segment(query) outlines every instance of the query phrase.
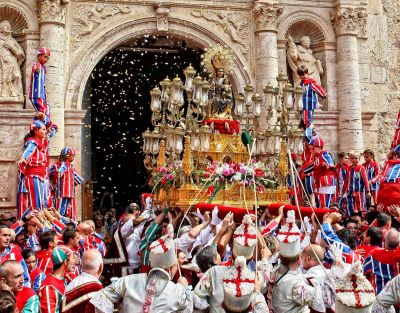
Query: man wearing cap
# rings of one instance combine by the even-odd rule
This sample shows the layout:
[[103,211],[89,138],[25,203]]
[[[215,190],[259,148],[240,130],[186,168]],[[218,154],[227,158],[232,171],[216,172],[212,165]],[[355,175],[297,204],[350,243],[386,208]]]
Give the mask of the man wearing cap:
[[8,260],[0,265],[0,289],[8,289],[13,293],[16,298],[16,305],[18,312],[23,313],[39,313],[39,298],[32,289],[27,287],[23,285],[24,281],[23,277],[24,271],[20,263],[14,260]]
[[299,271],[301,250],[300,239],[300,231],[296,224],[294,211],[288,211],[286,220],[286,224],[281,227],[278,233],[277,238],[280,244],[280,265],[276,266],[271,275],[271,283],[273,287],[272,296],[272,304],[276,313],[289,313],[306,312],[309,305],[315,302],[321,303],[322,299],[321,289],[307,283],[306,279]]
[[336,176],[335,166],[332,155],[328,151],[323,151],[324,143],[322,139],[318,137],[314,137],[309,144],[313,146],[312,153],[314,157],[314,168],[313,170],[314,174],[315,186],[316,190],[315,191],[317,199],[317,207],[329,207],[330,204],[336,192],[336,185],[335,174]]
[[70,147],[65,147],[60,151],[59,161],[52,165],[49,171],[49,175],[51,178],[52,184],[55,189],[55,206],[62,216],[63,215],[76,220],[75,186],[84,183],[84,180],[75,169],[72,163],[75,156],[75,150]]
[[152,243],[149,247],[151,269],[149,273],[133,274],[118,279],[109,286],[98,292],[90,301],[96,308],[96,312],[112,313],[114,309],[114,303],[122,301],[120,308],[120,313],[141,312],[151,313],[166,312],[185,312],[190,313],[193,311],[192,296],[187,281],[184,277],[180,277],[177,284],[173,283],[171,279],[177,267],[177,258],[173,241],[173,227],[170,223],[167,228],[167,234]]
[[82,273],[67,285],[65,297],[62,304],[62,313],[85,313],[94,312],[95,310],[93,306],[89,301],[97,291],[101,290],[103,287],[99,280],[103,270],[103,266],[102,257],[99,251],[95,249],[90,249],[83,254],[82,261]]
[[66,285],[65,278],[65,273],[73,271],[75,265],[75,261],[73,253],[68,254],[67,252],[60,248],[55,248],[52,253],[53,268],[53,272],[44,280],[38,292],[40,300],[41,313],[60,313],[61,305],[63,299],[65,294],[65,289]]
[[382,175],[379,176],[381,177],[380,184],[380,188],[377,195],[377,205],[382,205],[384,210],[388,210],[390,206],[394,205],[398,205],[400,202],[400,144],[393,149],[393,159],[386,162]]
[[47,70],[45,65],[48,61],[50,57],[50,51],[47,47],[42,47],[38,50],[37,55],[38,61],[35,62],[32,68],[30,79],[30,85],[29,98],[35,110],[43,113],[49,116],[50,114],[49,106],[47,102],[46,87],[46,74]]
[[[219,265],[213,266],[205,272],[201,279],[194,289],[194,306],[199,309],[204,309],[209,308],[209,313],[222,313],[234,309],[228,303],[228,308],[224,307],[225,291],[223,282],[225,278],[230,281],[228,272],[236,267],[243,267],[243,262],[239,261],[239,263],[232,267]],[[256,247],[257,237],[262,238],[252,221],[250,215],[245,215],[241,225],[235,231],[233,235],[234,240],[233,247],[233,256],[237,259],[233,262],[236,263],[238,258],[244,260],[244,264],[253,257],[254,251]],[[266,283],[264,277],[268,276],[271,268],[268,263],[268,259],[271,253],[265,246],[261,250],[261,256],[262,260],[258,262],[258,268],[260,276],[260,289],[265,287]],[[233,222],[233,213],[226,215],[223,221],[222,226],[217,236],[223,235],[228,232]],[[251,272],[246,264],[246,272],[251,273],[252,277],[256,276]],[[246,301],[244,298],[241,298],[243,306]],[[239,275],[238,282],[239,283],[241,279],[241,275]],[[250,301],[253,299],[246,298]],[[250,283],[254,284],[254,280]],[[200,268],[203,265],[199,264]]]

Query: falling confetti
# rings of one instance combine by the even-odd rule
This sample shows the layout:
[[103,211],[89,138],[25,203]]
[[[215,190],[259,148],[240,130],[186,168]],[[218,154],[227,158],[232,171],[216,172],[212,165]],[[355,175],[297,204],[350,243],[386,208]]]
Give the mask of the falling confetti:
[[91,151],[91,162],[92,180],[96,182],[94,186],[94,207],[98,208],[102,199],[103,206],[107,206],[103,200],[113,194],[113,204],[118,208],[124,207],[130,202],[138,200],[140,194],[149,190],[145,190],[147,174],[143,164],[144,156],[142,152],[142,134],[147,128],[151,128],[150,90],[167,76],[174,77],[178,74],[184,80],[183,70],[191,63],[195,68],[200,69],[200,56],[203,52],[182,41],[177,41],[167,37],[146,36],[141,39],[113,50],[102,59],[93,70],[91,77],[88,103],[91,103],[91,123],[84,124],[85,138],[91,138],[91,147],[83,147],[83,151]]

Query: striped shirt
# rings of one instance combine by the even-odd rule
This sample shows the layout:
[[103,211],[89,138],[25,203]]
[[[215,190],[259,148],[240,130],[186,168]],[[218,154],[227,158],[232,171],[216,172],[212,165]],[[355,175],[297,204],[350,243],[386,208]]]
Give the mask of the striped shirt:
[[30,84],[29,99],[46,99],[46,86],[45,88],[46,80],[46,67],[45,65],[40,63],[41,62],[35,62],[32,68],[30,79]]
[[385,165],[384,170],[382,174],[382,181],[392,183],[399,182],[400,176],[400,160],[388,160],[386,164]]
[[365,168],[360,165],[356,165],[358,166],[353,166],[349,167],[348,174],[345,181],[343,188],[343,193],[362,192],[366,191],[367,192],[371,191],[370,190],[368,180]]
[[336,186],[334,162],[332,155],[326,151],[322,151],[320,154],[315,156],[314,163],[314,175],[316,188],[324,187],[329,186]]
[[378,183],[374,182],[376,177],[379,175],[380,170],[378,162],[374,161],[370,161],[372,162],[365,162],[361,165],[365,168],[368,180],[369,181],[371,181],[371,191],[377,191],[379,187]]
[[389,282],[392,278],[396,277],[399,273],[400,265],[399,263],[400,259],[400,250],[390,250],[382,248],[376,248],[370,252],[370,254],[365,260],[363,264],[363,271],[365,275],[370,277],[370,281],[374,288],[377,294],[384,288],[385,284]]
[[61,280],[52,275],[47,277],[46,277],[38,293],[40,300],[41,313],[61,313],[61,306],[65,293],[66,284],[64,279]]
[[318,96],[319,96],[324,99],[328,96],[327,95],[325,91],[315,80],[311,78],[307,78],[307,79],[300,81],[300,85],[303,89],[304,93],[303,94],[303,110],[314,110],[317,108],[318,100]]

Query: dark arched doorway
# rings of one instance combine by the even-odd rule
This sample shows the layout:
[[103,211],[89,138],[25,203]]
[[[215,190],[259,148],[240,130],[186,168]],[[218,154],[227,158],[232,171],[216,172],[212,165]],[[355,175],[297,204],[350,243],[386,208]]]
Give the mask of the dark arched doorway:
[[141,193],[146,191],[146,172],[143,164],[142,141],[141,135],[150,125],[150,90],[166,77],[172,78],[179,74],[182,80],[184,79],[183,70],[191,63],[195,68],[200,69],[200,58],[202,51],[183,40],[179,40],[166,36],[146,36],[124,44],[109,52],[95,67],[87,84],[84,100],[88,113],[85,119],[83,145],[83,170],[87,177],[93,181],[93,209],[95,210],[101,206],[107,209],[112,205],[120,210],[132,201],[137,201]]

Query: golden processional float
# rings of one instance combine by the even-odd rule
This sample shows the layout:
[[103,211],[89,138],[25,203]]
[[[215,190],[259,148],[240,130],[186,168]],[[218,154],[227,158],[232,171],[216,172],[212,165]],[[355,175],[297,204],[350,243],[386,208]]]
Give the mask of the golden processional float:
[[[297,123],[301,107],[301,96],[303,92],[300,87],[294,88],[288,81],[287,76],[280,74],[277,78],[276,87],[269,85],[264,88],[264,97],[257,93],[250,84],[245,85],[243,93],[234,96],[229,79],[233,63],[232,56],[229,49],[218,45],[207,48],[202,56],[203,77],[190,64],[184,71],[185,80],[183,83],[178,75],[171,81],[167,78],[160,82],[161,88],[156,87],[150,91],[153,131],[147,130],[143,133],[144,144],[143,149],[146,156],[145,162],[146,168],[152,168],[152,182],[154,198],[158,201],[167,201],[171,207],[177,207],[186,210],[201,203],[224,205],[251,210],[256,204],[260,207],[275,203],[289,203],[288,191],[286,181],[288,171],[287,148],[296,153],[300,152],[302,141],[302,133],[297,130]],[[266,120],[260,121],[261,109],[267,110]],[[268,127],[266,131],[256,130],[260,122]]]

